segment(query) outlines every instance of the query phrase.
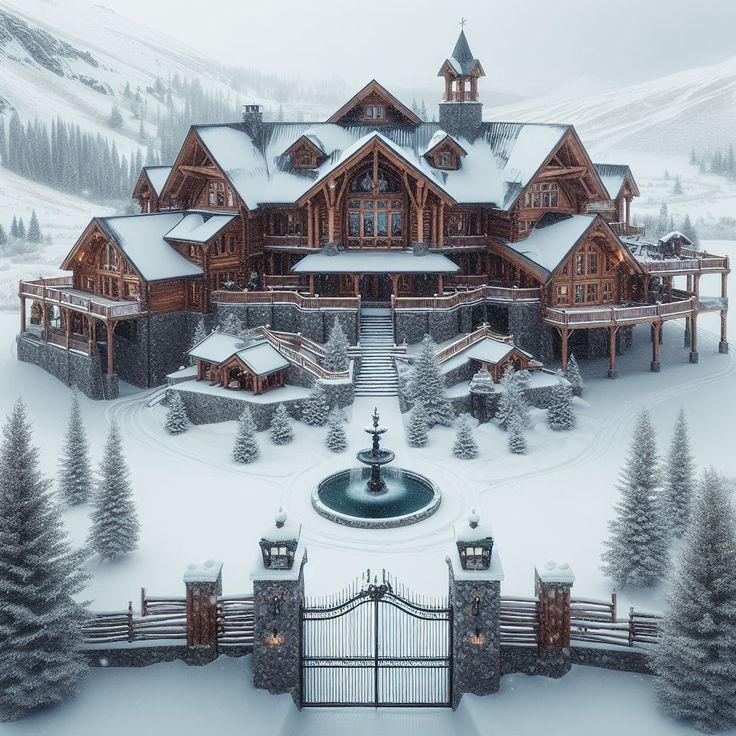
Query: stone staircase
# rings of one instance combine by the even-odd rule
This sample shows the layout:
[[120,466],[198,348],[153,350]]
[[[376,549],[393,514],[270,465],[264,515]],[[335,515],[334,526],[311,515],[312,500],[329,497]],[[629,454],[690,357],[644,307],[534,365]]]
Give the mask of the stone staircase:
[[363,308],[360,313],[360,325],[359,332],[361,367],[355,383],[355,396],[398,396],[398,377],[392,357],[394,342],[393,320],[390,309],[381,309]]

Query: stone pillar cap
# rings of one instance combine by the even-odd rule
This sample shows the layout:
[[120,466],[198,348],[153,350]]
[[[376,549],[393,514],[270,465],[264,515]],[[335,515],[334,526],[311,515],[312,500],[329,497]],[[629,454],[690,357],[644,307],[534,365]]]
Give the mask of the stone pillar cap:
[[202,563],[190,563],[187,567],[182,579],[185,583],[200,582],[216,582],[221,574],[223,563],[220,561],[210,559]]
[[535,566],[535,572],[542,583],[563,583],[572,584],[575,580],[575,576],[568,562],[564,561],[559,563],[554,560],[549,560],[543,564]]

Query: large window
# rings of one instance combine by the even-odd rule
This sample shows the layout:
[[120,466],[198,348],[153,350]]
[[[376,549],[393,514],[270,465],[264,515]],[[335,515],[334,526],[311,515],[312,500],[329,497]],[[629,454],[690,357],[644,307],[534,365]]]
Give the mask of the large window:
[[347,204],[347,225],[348,247],[402,247],[405,241],[405,220],[404,203],[400,179],[391,172],[379,167],[375,175],[372,166],[359,172],[350,182]]
[[230,187],[226,187],[225,183],[220,181],[210,181],[208,184],[208,205],[212,207],[223,207],[234,208],[234,196]]
[[558,208],[559,204],[559,191],[557,183],[551,182],[540,182],[532,185],[525,194],[524,207],[529,208]]

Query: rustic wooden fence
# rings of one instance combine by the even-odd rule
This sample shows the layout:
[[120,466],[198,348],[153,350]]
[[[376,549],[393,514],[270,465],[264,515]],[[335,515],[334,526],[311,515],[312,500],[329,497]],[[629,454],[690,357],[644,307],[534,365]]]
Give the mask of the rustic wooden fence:
[[538,599],[525,597],[502,597],[500,608],[501,644],[521,646],[538,646]]

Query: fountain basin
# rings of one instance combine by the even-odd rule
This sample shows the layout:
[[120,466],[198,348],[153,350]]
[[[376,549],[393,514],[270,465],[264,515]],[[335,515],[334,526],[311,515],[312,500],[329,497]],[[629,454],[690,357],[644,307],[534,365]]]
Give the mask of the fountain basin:
[[366,491],[366,486],[371,477],[371,469],[367,467],[342,470],[322,480],[312,492],[312,505],[319,514],[333,522],[357,528],[388,528],[404,526],[416,523],[432,515],[440,505],[441,495],[438,487],[427,478],[417,473],[401,468],[383,468],[382,475],[386,490],[377,494]]

